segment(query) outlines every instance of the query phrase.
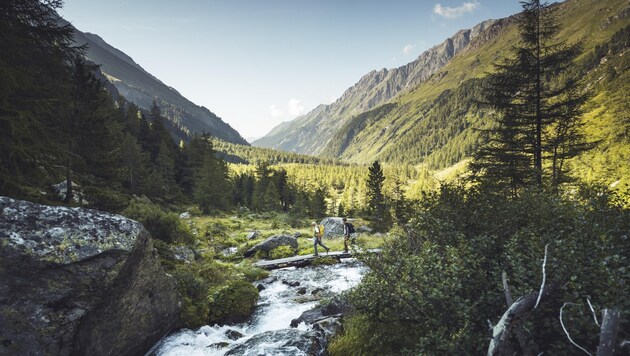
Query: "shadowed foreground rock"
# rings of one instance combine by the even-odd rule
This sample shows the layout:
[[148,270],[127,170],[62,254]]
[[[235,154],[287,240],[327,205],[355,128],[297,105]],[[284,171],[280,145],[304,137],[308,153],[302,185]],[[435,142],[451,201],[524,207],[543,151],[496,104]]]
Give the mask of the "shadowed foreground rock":
[[148,232],[138,223],[120,216],[81,208],[52,207],[0,197],[0,354],[31,355],[131,355],[143,354],[178,323],[179,305],[174,280],[166,275],[161,267]]

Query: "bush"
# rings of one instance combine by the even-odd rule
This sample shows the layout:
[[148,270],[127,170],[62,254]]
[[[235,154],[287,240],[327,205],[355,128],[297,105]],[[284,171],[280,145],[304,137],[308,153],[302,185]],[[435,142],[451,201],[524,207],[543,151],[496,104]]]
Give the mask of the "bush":
[[153,238],[169,243],[193,243],[195,239],[187,227],[182,223],[177,214],[163,211],[159,206],[147,202],[136,200],[132,200],[128,207],[121,213],[124,215],[141,223],[149,232]]
[[[487,351],[489,334],[486,319],[496,323],[507,308],[501,286],[501,273],[507,274],[514,299],[539,289],[541,278],[541,262],[548,245],[547,283],[556,282],[562,286],[526,319],[525,325],[542,352],[553,354],[566,353],[567,341],[558,322],[558,311],[565,301],[581,305],[566,311],[565,322],[571,322],[573,340],[588,349],[596,350],[599,332],[588,318],[590,312],[585,302],[587,296],[596,306],[621,309],[624,316],[630,313],[628,276],[630,213],[613,204],[603,193],[587,195],[597,199],[566,199],[536,191],[525,192],[518,198],[510,199],[492,192],[456,186],[444,186],[440,192],[430,196],[424,201],[403,233],[390,240],[380,257],[362,256],[370,271],[349,297],[357,310],[343,335],[337,338],[331,349],[342,353],[353,347],[352,353],[480,354]],[[628,322],[624,319],[622,328],[627,330]]]
[[243,322],[250,317],[258,300],[259,295],[257,290],[251,283],[241,280],[232,280],[226,285],[213,292],[208,298],[208,305],[209,309],[208,316],[208,321],[210,324],[215,323],[234,323]]
[[289,246],[280,246],[270,251],[269,256],[270,259],[278,259],[290,257],[294,256],[296,251],[291,247]]

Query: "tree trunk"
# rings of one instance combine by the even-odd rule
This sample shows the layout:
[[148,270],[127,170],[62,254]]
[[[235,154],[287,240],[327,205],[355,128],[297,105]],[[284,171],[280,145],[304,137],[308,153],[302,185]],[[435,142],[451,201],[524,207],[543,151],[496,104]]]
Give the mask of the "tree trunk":
[[[527,315],[533,310],[538,298],[538,291],[535,291],[518,299],[508,308],[499,321],[493,328],[493,335],[489,345],[487,355],[492,356],[509,355],[513,354],[513,347],[510,342],[511,336],[521,325]],[[554,292],[558,285],[557,283],[552,283],[543,290],[541,301],[545,299]]]
[[620,318],[621,314],[620,310],[614,309],[604,309],[602,312],[602,322],[600,334],[600,340],[597,352],[597,356],[612,356],[615,350],[617,335],[619,330]]

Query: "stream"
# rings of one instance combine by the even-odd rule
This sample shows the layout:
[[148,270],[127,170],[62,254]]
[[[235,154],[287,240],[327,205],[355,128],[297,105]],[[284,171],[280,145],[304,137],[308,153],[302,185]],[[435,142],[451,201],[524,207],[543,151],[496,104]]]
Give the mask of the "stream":
[[297,268],[292,267],[272,271],[269,277],[253,284],[263,286],[256,309],[250,321],[242,324],[205,326],[195,330],[183,329],[168,336],[159,342],[149,354],[157,356],[214,355],[306,355],[321,352],[321,342],[314,348],[312,340],[316,338],[322,338],[312,326],[301,323],[295,328],[291,328],[291,321],[299,317],[304,312],[318,305],[319,300],[331,297],[353,287],[359,283],[365,272],[365,267],[352,258],[335,265]]

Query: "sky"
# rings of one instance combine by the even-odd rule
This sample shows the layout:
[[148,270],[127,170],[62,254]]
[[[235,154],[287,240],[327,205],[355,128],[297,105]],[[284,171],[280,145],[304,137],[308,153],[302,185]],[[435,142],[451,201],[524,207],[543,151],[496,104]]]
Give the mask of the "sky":
[[305,114],[320,104],[330,104],[364,75],[373,70],[399,67],[414,60],[424,51],[440,43],[461,29],[467,29],[486,19],[505,17],[521,11],[517,0],[392,0],[384,1],[362,0],[66,0],[59,13],[81,31],[95,33],[111,45],[126,53],[147,71],[198,105],[205,106],[247,138],[261,137],[279,124]]

